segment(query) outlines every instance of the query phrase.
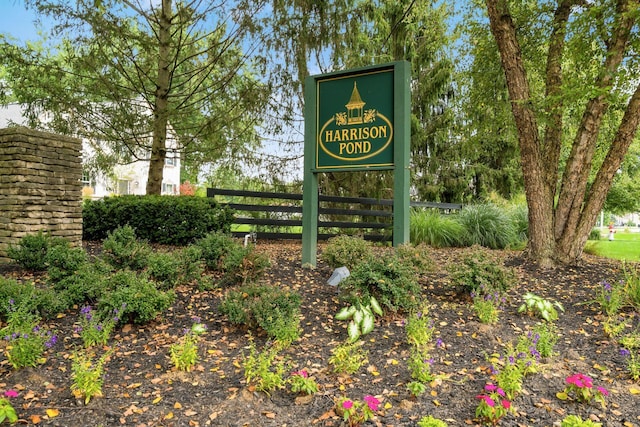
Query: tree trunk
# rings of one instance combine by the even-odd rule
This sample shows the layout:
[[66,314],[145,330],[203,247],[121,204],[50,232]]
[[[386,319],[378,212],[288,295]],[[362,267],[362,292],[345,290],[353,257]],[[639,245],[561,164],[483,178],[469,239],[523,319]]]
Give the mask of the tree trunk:
[[528,249],[529,255],[542,265],[549,265],[553,263],[555,248],[555,241],[553,237],[553,194],[544,173],[544,166],[541,155],[539,141],[538,124],[530,103],[530,90],[519,44],[516,37],[515,28],[507,9],[506,1],[486,0],[491,29],[499,48],[502,66],[505,74],[514,117],[516,124],[520,144],[521,162],[523,166],[523,175],[529,215],[529,236]]
[[148,179],[146,189],[146,194],[161,194],[164,165],[165,165],[167,132],[169,112],[168,97],[170,86],[169,56],[170,52],[172,0],[163,0],[159,20],[158,36],[159,48],[156,90],[153,108],[153,124],[152,145],[150,158]]
[[547,115],[543,154],[541,154],[537,120],[534,111],[530,106],[530,91],[515,29],[506,0],[486,0],[491,30],[498,46],[506,79],[520,146],[525,188],[529,210],[529,257],[543,265],[551,265],[555,263],[572,263],[579,260],[591,229],[603,205],[616,172],[637,132],[640,119],[640,85],[631,97],[623,118],[605,159],[590,187],[589,182],[595,148],[600,128],[608,107],[608,93],[614,85],[615,72],[624,59],[632,29],[636,22],[635,14],[629,12],[638,1],[619,0],[616,5],[616,14],[611,37],[607,42],[607,53],[599,76],[594,85],[598,93],[588,101],[565,168],[556,208],[554,202],[558,177],[558,163],[561,144],[563,107],[561,101],[562,70],[561,66],[567,25],[571,8],[577,1],[563,0],[558,4],[554,17],[546,69],[546,98],[550,107],[545,111]]

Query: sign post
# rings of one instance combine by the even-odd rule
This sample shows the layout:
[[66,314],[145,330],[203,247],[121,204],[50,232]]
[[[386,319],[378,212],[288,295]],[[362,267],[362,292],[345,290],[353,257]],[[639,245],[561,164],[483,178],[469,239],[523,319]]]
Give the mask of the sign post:
[[404,60],[387,64],[307,77],[305,84],[305,134],[303,200],[303,241],[302,264],[316,266],[318,207],[318,173],[335,171],[394,170],[393,239],[394,246],[407,242],[409,238],[409,157],[410,135],[410,64]]

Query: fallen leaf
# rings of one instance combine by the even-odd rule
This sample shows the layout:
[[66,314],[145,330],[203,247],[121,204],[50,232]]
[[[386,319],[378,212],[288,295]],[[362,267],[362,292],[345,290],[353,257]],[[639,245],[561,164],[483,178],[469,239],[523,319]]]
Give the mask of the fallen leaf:
[[59,410],[55,409],[48,409],[47,408],[46,413],[49,418],[54,418],[58,416],[59,414]]
[[175,402],[174,407],[173,405],[174,409],[181,409],[182,407],[181,403],[177,402]]
[[40,416],[34,414],[29,417],[31,422],[34,424],[39,424],[42,420]]
[[262,414],[266,417],[271,419],[275,419],[276,418],[276,414],[273,412],[267,411],[262,412]]
[[198,412],[191,409],[184,411],[184,415],[185,415],[189,417],[194,416],[198,414]]

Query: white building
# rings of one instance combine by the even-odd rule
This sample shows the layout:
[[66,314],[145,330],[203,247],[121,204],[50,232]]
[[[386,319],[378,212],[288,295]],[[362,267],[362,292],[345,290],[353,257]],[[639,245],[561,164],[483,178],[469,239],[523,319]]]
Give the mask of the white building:
[[[102,198],[107,196],[132,194],[137,195],[145,195],[148,176],[149,161],[138,160],[127,164],[115,165],[111,171],[91,174],[87,169],[83,176],[83,197]],[[162,195],[178,195],[180,187],[180,155],[174,151],[170,151],[167,155],[163,172]],[[20,105],[16,103],[0,106],[0,128],[19,125],[26,126],[27,124]],[[90,142],[83,139],[83,148],[82,157],[85,164],[95,155],[95,150]],[[175,148],[175,138],[168,137],[167,142],[168,148]]]

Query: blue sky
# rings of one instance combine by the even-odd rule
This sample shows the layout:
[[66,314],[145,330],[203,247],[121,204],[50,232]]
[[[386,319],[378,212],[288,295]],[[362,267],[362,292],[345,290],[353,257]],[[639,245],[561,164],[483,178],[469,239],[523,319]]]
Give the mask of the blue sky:
[[11,36],[23,42],[30,41],[34,41],[39,39],[38,30],[34,21],[38,17],[33,10],[27,10],[23,0],[0,0],[0,33]]

